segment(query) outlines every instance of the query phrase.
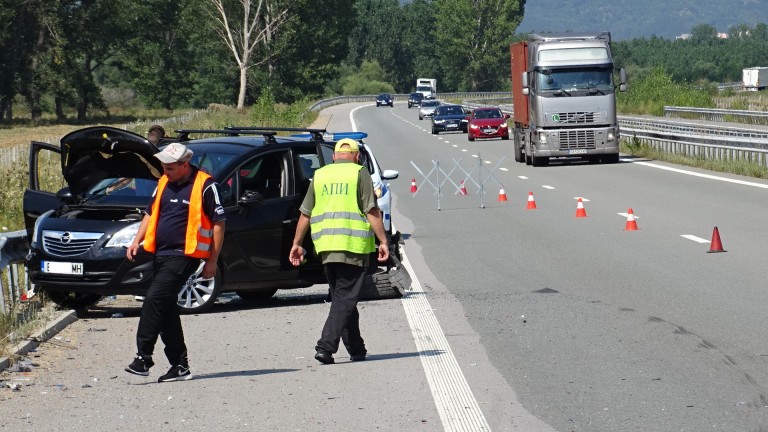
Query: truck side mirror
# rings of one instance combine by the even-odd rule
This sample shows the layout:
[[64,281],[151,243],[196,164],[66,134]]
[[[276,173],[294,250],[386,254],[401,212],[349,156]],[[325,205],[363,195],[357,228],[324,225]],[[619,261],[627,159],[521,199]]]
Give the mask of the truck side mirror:
[[522,72],[521,76],[522,90],[522,94],[527,96],[529,93],[528,76],[528,72]]
[[620,92],[626,92],[627,88],[627,83],[626,85],[627,80],[625,68],[621,68],[619,73],[620,75],[620,83],[619,88]]

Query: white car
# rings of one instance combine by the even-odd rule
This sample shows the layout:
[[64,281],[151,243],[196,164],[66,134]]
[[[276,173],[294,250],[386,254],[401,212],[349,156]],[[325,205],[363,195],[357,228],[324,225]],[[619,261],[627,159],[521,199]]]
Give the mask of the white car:
[[434,117],[437,107],[441,105],[440,101],[432,99],[424,99],[421,104],[419,110],[419,120],[423,120],[426,117]]

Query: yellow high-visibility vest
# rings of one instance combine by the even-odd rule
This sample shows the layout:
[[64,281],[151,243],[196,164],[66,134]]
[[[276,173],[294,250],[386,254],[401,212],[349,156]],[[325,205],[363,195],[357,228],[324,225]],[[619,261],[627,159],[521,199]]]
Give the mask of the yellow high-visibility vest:
[[315,203],[310,220],[311,226],[311,235],[317,252],[344,251],[360,254],[367,254],[375,251],[375,237],[367,218],[361,211],[358,204],[358,176],[362,166],[352,163],[335,163],[321,168],[316,171],[312,180],[315,197]]

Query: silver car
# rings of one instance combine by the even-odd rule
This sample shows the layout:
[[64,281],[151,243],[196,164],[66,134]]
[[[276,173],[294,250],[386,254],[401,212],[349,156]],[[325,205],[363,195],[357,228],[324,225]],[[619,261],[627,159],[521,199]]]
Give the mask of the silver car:
[[419,111],[419,120],[423,120],[426,117],[433,117],[435,113],[436,108],[441,104],[440,101],[434,100],[428,100],[424,99],[421,104]]

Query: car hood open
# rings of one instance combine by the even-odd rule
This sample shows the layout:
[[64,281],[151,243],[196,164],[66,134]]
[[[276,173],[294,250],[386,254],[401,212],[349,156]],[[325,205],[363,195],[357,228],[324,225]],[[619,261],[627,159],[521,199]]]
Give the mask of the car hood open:
[[159,179],[163,172],[162,165],[158,159],[152,156],[160,150],[142,136],[128,131],[106,126],[96,126],[77,130],[64,136],[61,140],[62,173],[73,195],[81,194],[105,178],[130,177],[152,179]]

